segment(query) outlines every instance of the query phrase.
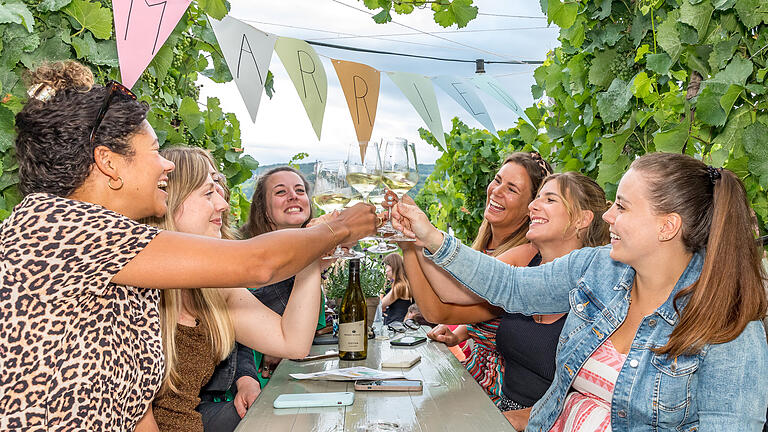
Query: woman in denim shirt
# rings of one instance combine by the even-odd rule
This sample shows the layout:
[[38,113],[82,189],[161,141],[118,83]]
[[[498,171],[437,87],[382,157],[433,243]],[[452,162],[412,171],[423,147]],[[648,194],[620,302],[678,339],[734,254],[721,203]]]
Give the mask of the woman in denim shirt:
[[513,268],[462,246],[456,239],[437,231],[417,208],[399,203],[393,212],[396,226],[416,238],[426,247],[425,254],[469,288],[468,297],[479,296],[510,311],[528,314],[570,312],[559,341],[556,357],[557,371],[551,388],[533,408],[527,431],[548,431],[560,420],[569,397],[586,396],[573,386],[582,369],[599,349],[609,346],[625,358],[614,379],[606,420],[607,430],[632,431],[761,431],[768,404],[768,346],[760,320],[766,311],[766,296],[762,285],[765,278],[751,229],[750,214],[743,185],[732,172],[713,168],[685,155],[654,153],[635,160],[619,185],[616,202],[603,217],[611,225],[612,246],[580,249],[541,267]]

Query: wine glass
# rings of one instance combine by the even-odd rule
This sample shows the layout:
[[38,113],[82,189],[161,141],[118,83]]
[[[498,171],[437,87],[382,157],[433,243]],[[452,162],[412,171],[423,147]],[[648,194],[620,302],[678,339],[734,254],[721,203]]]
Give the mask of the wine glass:
[[382,170],[378,143],[371,142],[367,144],[353,143],[349,146],[346,164],[346,179],[349,185],[361,194],[364,202],[368,200],[369,195],[381,180]]
[[[318,161],[315,165],[315,191],[313,200],[317,206],[321,208],[324,212],[329,213],[342,209],[349,203],[352,198],[353,194],[352,188],[346,183],[346,171],[343,161]],[[329,259],[340,258],[349,259],[360,258],[365,255],[354,251],[344,251],[338,244],[335,253],[322,259]]]
[[[369,195],[369,200],[376,208],[376,212],[379,213],[383,210],[383,203],[385,199],[385,194],[387,190],[383,183],[378,183],[371,193]],[[386,242],[386,238],[378,235],[377,237],[370,238],[378,242],[375,246],[368,248],[368,252],[379,254],[385,254],[397,250],[397,246]]]
[[[383,145],[382,168],[382,180],[389,190],[393,191],[397,196],[400,201],[404,195],[418,183],[419,177],[414,143],[410,142],[403,138],[385,139]],[[391,232],[395,232],[394,236],[388,238],[388,240],[397,241],[415,241],[392,227],[391,222],[389,217],[386,225],[382,228]],[[391,213],[391,206],[388,210],[388,217]]]

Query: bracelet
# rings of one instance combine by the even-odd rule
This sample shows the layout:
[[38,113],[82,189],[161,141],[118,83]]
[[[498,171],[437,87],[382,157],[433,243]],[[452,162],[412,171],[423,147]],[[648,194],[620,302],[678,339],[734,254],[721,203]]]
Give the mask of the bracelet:
[[327,221],[323,220],[322,222],[327,226],[330,231],[331,231],[334,243],[335,244],[337,243],[335,231],[333,229]]

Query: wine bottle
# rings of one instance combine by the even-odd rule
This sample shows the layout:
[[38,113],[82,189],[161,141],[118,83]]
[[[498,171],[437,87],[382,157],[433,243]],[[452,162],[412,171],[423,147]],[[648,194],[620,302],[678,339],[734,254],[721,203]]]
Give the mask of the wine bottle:
[[349,282],[340,306],[338,340],[339,338],[339,357],[343,360],[362,360],[367,358],[367,336],[366,319],[367,309],[360,282],[360,259],[351,259],[349,263]]

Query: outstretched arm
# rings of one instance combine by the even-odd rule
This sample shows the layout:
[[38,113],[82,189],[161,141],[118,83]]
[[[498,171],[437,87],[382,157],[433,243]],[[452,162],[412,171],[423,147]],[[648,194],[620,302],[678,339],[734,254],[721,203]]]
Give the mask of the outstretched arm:
[[259,287],[286,279],[307,266],[339,243],[352,241],[374,232],[375,216],[373,205],[358,204],[337,216],[310,228],[280,230],[242,241],[222,240],[176,232],[162,231],[139,253],[112,278],[113,283],[147,288],[244,287]]

